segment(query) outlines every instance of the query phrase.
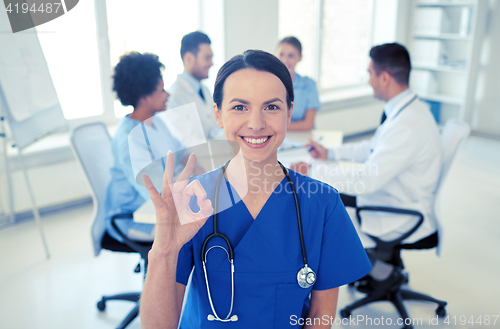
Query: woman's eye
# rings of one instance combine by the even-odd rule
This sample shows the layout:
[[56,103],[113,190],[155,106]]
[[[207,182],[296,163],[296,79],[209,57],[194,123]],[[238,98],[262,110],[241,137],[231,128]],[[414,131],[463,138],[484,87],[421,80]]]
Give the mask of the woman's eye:
[[236,109],[234,110],[241,111],[245,110],[245,107],[242,105],[237,105],[233,108]]
[[269,110],[278,110],[279,108],[278,106],[271,104],[272,105],[268,105],[267,108]]

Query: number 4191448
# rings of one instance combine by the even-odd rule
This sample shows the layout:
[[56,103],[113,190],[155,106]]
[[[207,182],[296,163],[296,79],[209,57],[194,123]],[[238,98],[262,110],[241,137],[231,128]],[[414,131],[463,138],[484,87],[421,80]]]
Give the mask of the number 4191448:
[[449,324],[455,325],[459,324],[463,326],[464,325],[468,324],[473,325],[486,325],[484,326],[492,325],[496,325],[496,323],[499,317],[499,315],[486,315],[482,316],[480,315],[476,317],[472,316],[471,315],[468,319],[466,315],[462,315],[458,317],[455,315],[450,317],[449,314],[444,320],[443,322],[448,325],[451,325]]
[[28,3],[21,3],[23,4],[15,3],[13,6],[10,2],[6,8],[7,13],[26,13],[30,12],[33,13],[37,12],[42,13],[54,13],[52,12],[58,13],[59,8],[60,10],[61,3],[42,3],[37,7],[35,3],[30,6]]

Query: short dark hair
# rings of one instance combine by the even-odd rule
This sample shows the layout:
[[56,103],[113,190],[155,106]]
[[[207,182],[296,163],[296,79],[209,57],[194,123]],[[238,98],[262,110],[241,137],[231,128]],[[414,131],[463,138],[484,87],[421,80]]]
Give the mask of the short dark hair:
[[271,54],[261,50],[247,50],[241,55],[234,56],[221,67],[217,75],[214,88],[213,101],[220,110],[223,98],[223,90],[224,84],[228,76],[237,71],[244,69],[251,69],[259,71],[263,71],[271,73],[280,79],[286,88],[287,94],[286,100],[289,110],[294,99],[292,79],[287,68],[278,58]]
[[373,62],[374,69],[377,75],[384,71],[386,71],[390,76],[394,78],[397,83],[401,85],[408,85],[411,68],[410,56],[407,50],[403,45],[396,43],[389,43],[375,46],[371,49],[369,55]]
[[209,37],[205,34],[199,31],[195,31],[184,36],[181,41],[181,48],[180,52],[181,56],[181,59],[184,59],[184,55],[188,52],[192,53],[196,56],[199,50],[199,45],[205,43],[210,45],[211,41]]
[[284,38],[278,43],[280,44],[287,43],[293,46],[298,50],[300,55],[302,55],[302,47],[301,43],[296,37],[292,36],[289,36]]
[[162,70],[164,66],[159,60],[157,55],[149,53],[142,54],[134,51],[121,56],[120,60],[114,69],[113,80],[113,90],[120,101],[124,106],[132,105],[134,108],[142,97],[150,95],[155,91],[162,76]]

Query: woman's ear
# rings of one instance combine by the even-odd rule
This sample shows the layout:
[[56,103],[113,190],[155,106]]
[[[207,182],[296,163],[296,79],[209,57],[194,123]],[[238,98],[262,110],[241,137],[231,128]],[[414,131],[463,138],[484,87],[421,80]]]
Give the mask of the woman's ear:
[[216,103],[214,103],[213,107],[213,111],[216,122],[219,128],[223,129],[223,123],[222,119],[221,112],[218,108]]

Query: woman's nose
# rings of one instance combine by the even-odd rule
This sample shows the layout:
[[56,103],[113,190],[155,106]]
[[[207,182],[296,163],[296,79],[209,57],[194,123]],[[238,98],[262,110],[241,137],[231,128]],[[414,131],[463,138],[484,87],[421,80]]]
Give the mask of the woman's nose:
[[263,117],[263,113],[260,111],[251,111],[250,115],[248,120],[247,127],[255,131],[259,131],[265,127],[266,125]]

